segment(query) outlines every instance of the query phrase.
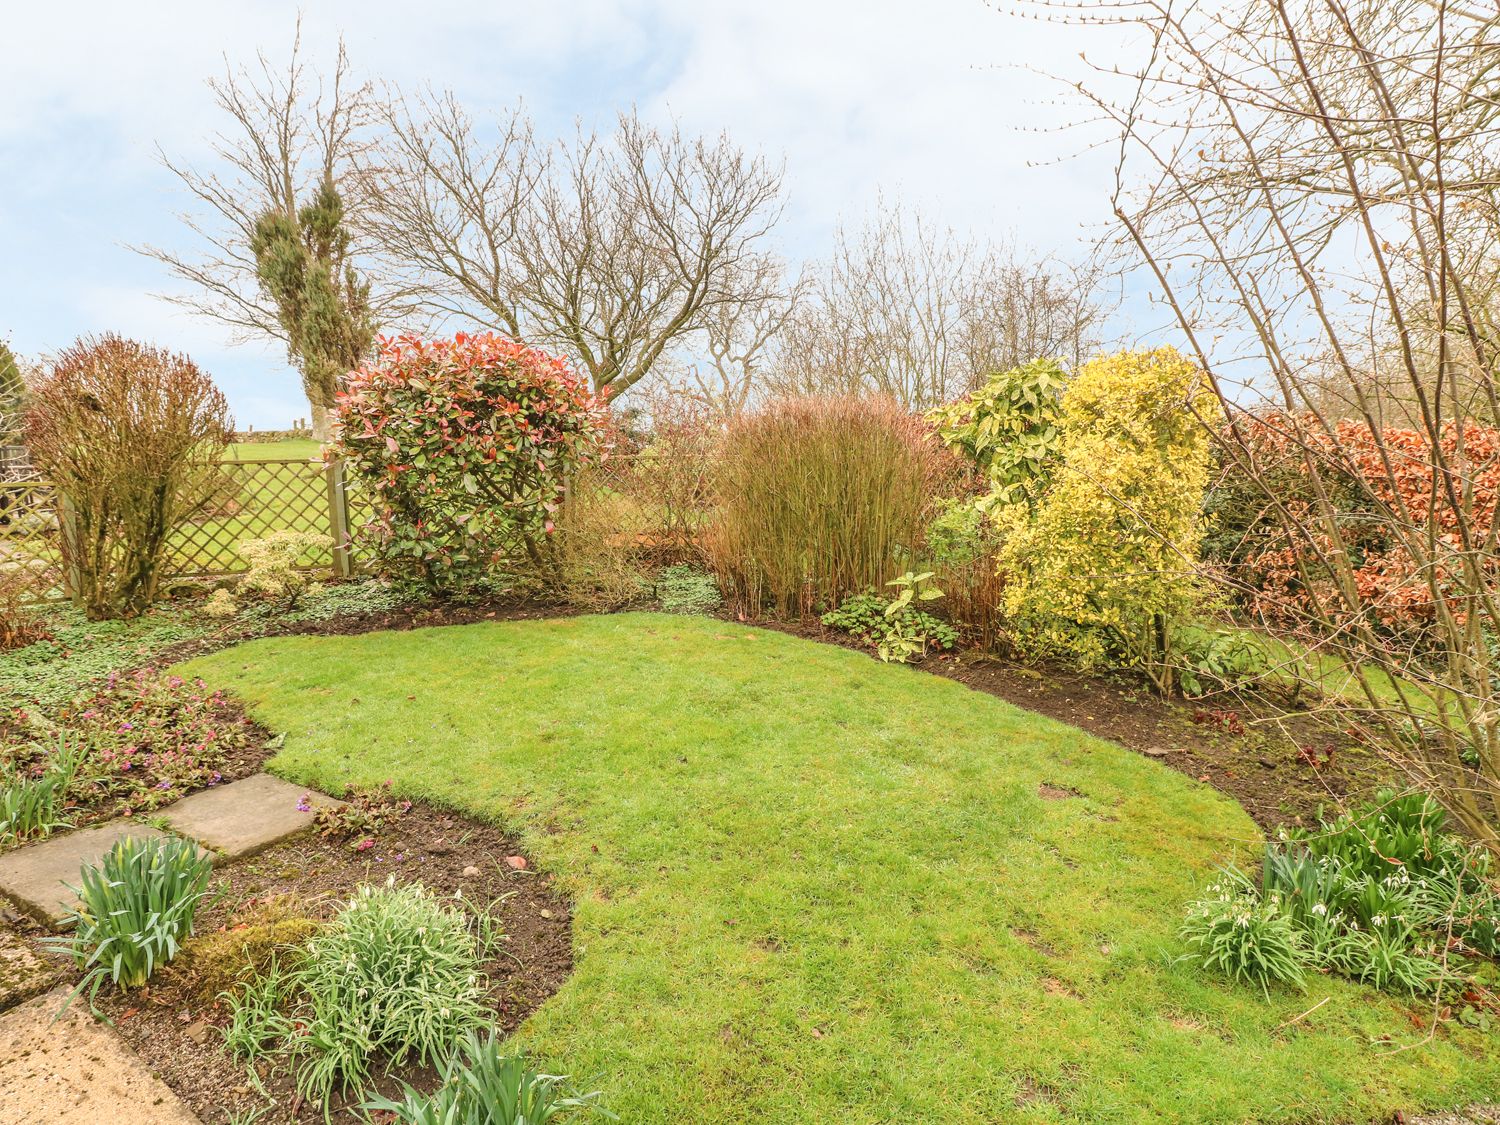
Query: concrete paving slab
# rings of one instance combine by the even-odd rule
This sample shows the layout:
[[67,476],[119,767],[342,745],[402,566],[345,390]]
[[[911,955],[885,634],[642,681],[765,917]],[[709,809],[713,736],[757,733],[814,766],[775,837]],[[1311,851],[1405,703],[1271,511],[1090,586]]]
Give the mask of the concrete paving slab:
[[137,821],[118,820],[102,825],[54,836],[0,856],[0,892],[33,917],[56,930],[67,928],[67,914],[78,903],[68,885],[77,885],[81,866],[85,863],[97,863],[116,842],[127,837],[140,839],[164,837],[165,833]]
[[193,794],[162,810],[164,819],[175,832],[195,840],[216,851],[227,860],[255,853],[310,828],[316,809],[343,803],[267,774],[258,774]]
[[41,956],[35,946],[20,935],[0,925],[0,1013],[47,991],[58,982],[62,974],[60,965]]
[[116,1033],[90,1016],[86,1000],[77,1000],[62,1017],[53,1022],[70,989],[61,986],[0,1015],[0,1125],[33,1125],[40,1122],[71,1125],[201,1125],[198,1117],[158,1078]]

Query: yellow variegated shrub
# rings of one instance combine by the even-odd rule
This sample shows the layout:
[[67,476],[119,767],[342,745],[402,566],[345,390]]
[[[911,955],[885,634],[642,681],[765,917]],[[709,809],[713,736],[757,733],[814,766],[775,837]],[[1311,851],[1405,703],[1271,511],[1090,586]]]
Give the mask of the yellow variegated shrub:
[[1022,648],[1070,657],[1087,665],[1113,660],[1146,668],[1163,688],[1168,686],[1167,645],[1174,626],[1192,613],[1202,598],[1196,567],[1203,532],[1201,508],[1210,468],[1210,434],[1203,421],[1218,418],[1219,406],[1200,370],[1171,348],[1117,353],[1088,362],[1063,396],[1061,458],[1050,487],[1033,513],[1018,503],[993,512],[1005,539],[998,562],[1007,579],[1005,605]]

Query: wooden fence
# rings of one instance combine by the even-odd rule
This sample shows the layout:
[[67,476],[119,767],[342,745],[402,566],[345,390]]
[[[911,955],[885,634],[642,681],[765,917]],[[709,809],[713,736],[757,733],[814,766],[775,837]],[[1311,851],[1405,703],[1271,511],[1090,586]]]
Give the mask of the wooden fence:
[[[343,577],[351,576],[363,560],[359,548],[350,542],[350,530],[360,525],[367,510],[358,491],[349,489],[341,463],[279,458],[220,461],[206,502],[168,543],[166,572],[168,578],[204,578],[232,575],[247,569],[237,545],[282,530],[304,531],[322,539],[318,547],[303,557],[304,564]],[[31,598],[52,599],[68,596],[61,550],[61,520],[66,519],[66,505],[49,482],[38,480],[0,482],[0,578],[18,580]]]

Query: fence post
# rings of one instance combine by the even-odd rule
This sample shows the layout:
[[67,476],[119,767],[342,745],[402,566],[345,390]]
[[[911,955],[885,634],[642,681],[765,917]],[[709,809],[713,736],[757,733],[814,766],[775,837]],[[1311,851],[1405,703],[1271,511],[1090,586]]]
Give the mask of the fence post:
[[64,590],[75,607],[83,607],[82,573],[78,558],[77,517],[71,502],[62,488],[57,488],[57,515],[59,527],[60,549],[65,565],[63,570]]
[[352,560],[349,548],[349,527],[346,484],[342,459],[330,458],[325,465],[325,476],[327,484],[330,524],[332,539],[333,572],[337,578],[352,578]]

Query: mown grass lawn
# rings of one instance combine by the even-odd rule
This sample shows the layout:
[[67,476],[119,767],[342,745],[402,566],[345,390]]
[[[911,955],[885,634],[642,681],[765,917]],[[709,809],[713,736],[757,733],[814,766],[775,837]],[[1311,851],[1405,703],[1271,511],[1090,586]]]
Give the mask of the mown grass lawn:
[[1090,1122],[1372,1121],[1397,1108],[1454,1104],[1500,1093],[1500,1053],[1493,1038],[1445,1030],[1434,1043],[1391,1054],[1417,1038],[1408,1004],[1335,980],[1265,998],[1172,962],[1182,902],[1220,858],[1255,847],[1258,831],[1231,801],[1151,761],[948,681],[828,646],[708,619],[639,614],[255,642],[190,663],[191,671],[241,694],[261,721],[287,736],[277,772],[324,789],[382,782],[515,827],[575,899],[576,975],[524,1026],[518,1040],[553,1067],[601,1088],[625,1122]]

